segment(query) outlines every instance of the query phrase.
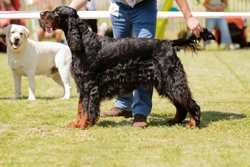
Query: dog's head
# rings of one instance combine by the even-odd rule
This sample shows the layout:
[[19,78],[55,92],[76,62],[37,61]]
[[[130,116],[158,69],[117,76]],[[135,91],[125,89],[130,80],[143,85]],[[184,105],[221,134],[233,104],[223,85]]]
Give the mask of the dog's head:
[[47,32],[51,32],[55,29],[62,29],[68,25],[68,23],[69,19],[78,18],[77,11],[74,9],[70,7],[66,6],[58,6],[60,7],[56,7],[53,11],[44,11],[40,13],[40,18],[42,25],[45,29]]
[[12,24],[4,28],[4,33],[6,36],[6,43],[7,47],[13,51],[20,51],[22,48],[24,44],[29,36],[30,32],[27,28],[21,25]]

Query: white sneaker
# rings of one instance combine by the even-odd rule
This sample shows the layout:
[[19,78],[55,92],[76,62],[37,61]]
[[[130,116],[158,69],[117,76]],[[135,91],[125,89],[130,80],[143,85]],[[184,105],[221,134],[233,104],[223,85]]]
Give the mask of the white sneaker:
[[225,46],[225,50],[235,50],[236,49],[233,44],[229,44]]

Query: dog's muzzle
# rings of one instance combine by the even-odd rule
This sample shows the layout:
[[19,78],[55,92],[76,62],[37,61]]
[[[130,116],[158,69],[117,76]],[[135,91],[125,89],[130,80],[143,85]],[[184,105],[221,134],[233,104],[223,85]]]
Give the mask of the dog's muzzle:
[[48,12],[50,11],[43,11],[41,12],[40,13],[40,18],[42,19],[40,19],[42,26],[46,32],[50,33],[54,32],[52,31],[55,30],[51,25],[50,21],[46,20],[46,17],[50,14]]
[[10,40],[11,45],[13,49],[18,49],[20,45],[20,43],[19,45],[20,39],[18,37],[14,37],[14,41],[12,43]]

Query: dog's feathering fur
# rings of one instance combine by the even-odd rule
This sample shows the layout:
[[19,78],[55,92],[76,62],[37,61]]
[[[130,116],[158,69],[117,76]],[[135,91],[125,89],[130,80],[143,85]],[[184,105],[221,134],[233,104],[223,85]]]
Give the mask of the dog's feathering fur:
[[198,39],[193,35],[173,41],[152,39],[132,38],[113,39],[108,37],[100,36],[90,31],[81,18],[77,15],[77,11],[72,8],[64,6],[60,6],[51,11],[45,11],[40,13],[42,23],[47,31],[51,31],[54,28],[61,28],[64,32],[69,46],[72,52],[72,56],[71,73],[75,81],[79,94],[78,113],[75,121],[69,124],[69,127],[75,127],[85,129],[95,124],[98,120],[100,114],[99,107],[102,100],[116,96],[122,96],[131,92],[135,89],[141,86],[151,90],[153,85],[160,95],[168,98],[176,106],[176,115],[170,122],[174,124],[183,122],[188,112],[190,116],[190,122],[185,126],[190,127],[199,125],[200,121],[200,107],[193,99],[187,83],[186,75],[184,71],[183,66],[175,51],[174,46],[184,46],[190,48],[194,53],[199,46],[199,40],[209,40],[214,39],[213,34],[205,29],[200,35],[201,37]]

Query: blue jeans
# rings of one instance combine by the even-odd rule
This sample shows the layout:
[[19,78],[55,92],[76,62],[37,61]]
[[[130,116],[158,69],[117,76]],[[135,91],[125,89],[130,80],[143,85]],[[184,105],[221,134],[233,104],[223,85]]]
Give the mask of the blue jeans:
[[[116,2],[115,0],[111,0],[111,3],[116,3],[119,7],[119,12],[118,16],[110,15],[113,30],[114,38],[134,37],[143,38],[154,38],[155,34],[156,27],[157,9],[157,5],[156,0],[150,0],[144,3],[134,6],[134,8],[130,8],[130,7],[121,3]],[[138,114],[142,114],[148,116],[152,108],[152,99],[153,87],[150,91],[142,87],[138,87],[134,92],[127,95],[123,97],[117,97],[115,100],[115,106],[124,110],[128,111],[132,111],[134,115]]]
[[[225,18],[209,18],[207,19],[206,20],[206,27],[209,31],[213,31],[216,26],[219,28],[221,35],[221,43],[224,44],[231,44],[232,42],[232,41],[229,30],[228,25],[228,24]],[[206,41],[205,44],[209,44],[210,42],[211,41]]]

